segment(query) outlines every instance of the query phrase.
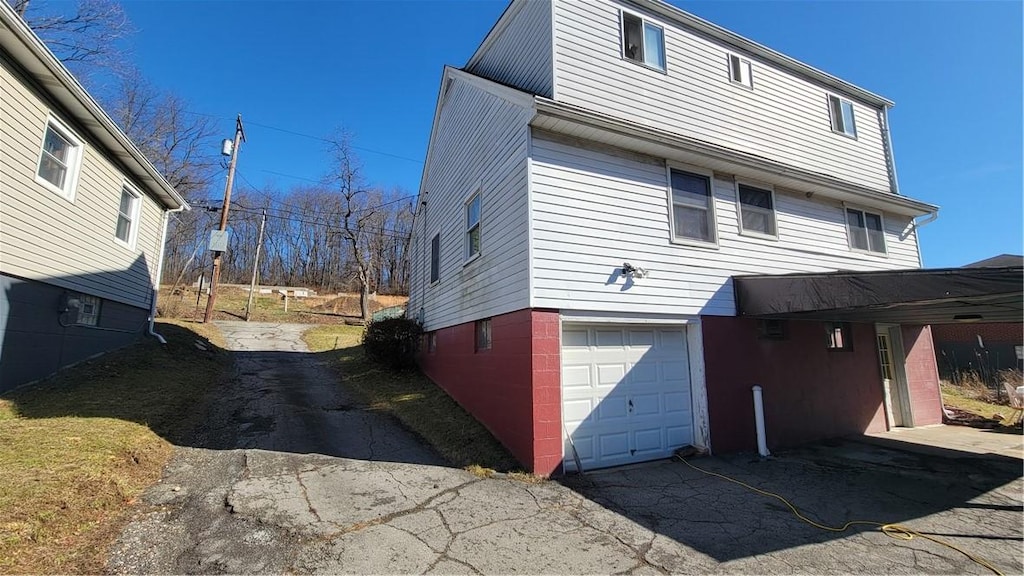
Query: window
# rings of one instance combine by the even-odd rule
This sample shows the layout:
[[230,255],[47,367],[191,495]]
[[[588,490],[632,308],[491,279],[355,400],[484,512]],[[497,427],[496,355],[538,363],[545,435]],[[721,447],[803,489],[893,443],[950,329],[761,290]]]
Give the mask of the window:
[[672,233],[674,239],[691,240],[711,243],[715,242],[714,218],[711,191],[711,179],[709,175],[701,175],[670,168],[672,215]]
[[774,207],[773,190],[737,183],[740,216],[739,221],[741,232],[751,233],[773,237],[777,237],[776,219]]
[[100,299],[94,296],[82,294],[78,294],[72,299],[77,299],[78,303],[77,310],[77,317],[74,323],[80,325],[97,326],[100,309]]
[[36,180],[51,189],[68,199],[73,201],[82,147],[79,141],[72,136],[71,132],[60,126],[56,121],[51,119],[47,124],[44,134],[38,167]]
[[825,327],[827,339],[827,348],[831,350],[852,350],[852,341],[849,323],[841,322],[826,322]]
[[141,196],[125,185],[122,189],[115,232],[115,237],[120,241],[134,249],[135,241],[137,234],[137,223],[139,215],[139,206],[141,202]]
[[435,283],[439,281],[439,270],[440,248],[440,233],[438,233],[431,239],[430,268],[430,280],[431,284]]
[[436,335],[436,331],[433,331],[427,334],[427,347],[428,353],[432,354],[436,352],[437,342]]
[[883,227],[882,215],[848,208],[846,212],[850,247],[854,249],[885,254],[886,250]]
[[760,339],[777,340],[786,340],[788,335],[787,325],[785,320],[773,319],[762,319],[758,321],[758,335]]
[[664,31],[662,27],[653,24],[638,16],[622,12],[622,25],[623,57],[663,71],[666,69],[665,60]]
[[734,83],[739,84],[752,89],[752,69],[750,61],[737,55],[729,54],[729,66],[730,80]]
[[466,204],[465,212],[466,214],[466,261],[476,256],[480,253],[480,228],[481,212],[480,193],[475,193]]
[[834,132],[856,138],[856,132],[853,106],[851,102],[842,99],[836,96],[828,95],[829,105],[832,128]]
[[475,328],[476,343],[475,348],[478,351],[487,350],[491,349],[491,319],[485,319],[476,321]]

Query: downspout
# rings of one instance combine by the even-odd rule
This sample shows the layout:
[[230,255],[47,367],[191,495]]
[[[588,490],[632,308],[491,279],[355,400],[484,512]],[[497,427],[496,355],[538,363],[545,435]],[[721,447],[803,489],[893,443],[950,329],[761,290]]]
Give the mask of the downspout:
[[889,167],[889,171],[890,189],[893,194],[898,195],[900,194],[892,143],[891,134],[889,127],[888,113],[890,106],[887,105],[882,108],[882,120],[881,124],[883,140],[885,146],[886,156],[886,160]]
[[166,345],[167,341],[163,336],[156,332],[154,326],[157,309],[157,301],[160,283],[162,278],[162,270],[164,261],[166,245],[166,238],[170,214],[185,211],[188,207],[187,205],[183,205],[176,208],[164,211],[162,226],[160,250],[160,254],[157,265],[156,281],[152,292],[151,307],[148,324],[148,335],[156,338],[161,345]]

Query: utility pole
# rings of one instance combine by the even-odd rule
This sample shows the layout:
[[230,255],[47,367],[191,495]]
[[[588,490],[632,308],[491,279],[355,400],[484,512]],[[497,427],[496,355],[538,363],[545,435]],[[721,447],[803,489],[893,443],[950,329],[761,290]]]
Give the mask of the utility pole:
[[[236,121],[236,131],[232,147],[223,204],[221,211],[221,217],[219,230],[224,231],[227,227],[229,208],[235,172],[240,145],[245,139],[241,115],[239,114]],[[216,251],[214,255],[209,294],[203,322],[208,324],[212,319],[221,265],[222,251]]]
[[266,208],[262,210],[262,217],[255,254],[252,277],[246,310],[245,321],[249,322],[253,301],[254,291],[256,286],[259,263],[260,253],[264,232],[265,225],[267,217]]

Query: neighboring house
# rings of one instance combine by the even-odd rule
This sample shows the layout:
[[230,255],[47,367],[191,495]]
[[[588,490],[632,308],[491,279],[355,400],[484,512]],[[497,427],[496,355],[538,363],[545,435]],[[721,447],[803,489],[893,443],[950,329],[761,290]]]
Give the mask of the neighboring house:
[[[959,373],[973,372],[981,374],[985,378],[991,378],[996,371],[1023,368],[1022,356],[1024,352],[1024,318],[1018,317],[1016,321],[996,323],[979,321],[975,322],[934,326],[933,333],[939,370],[943,378],[954,378]],[[988,259],[965,265],[967,269],[988,268],[1021,268],[1024,264],[1024,256],[1003,254]]]
[[[514,0],[463,69],[444,68],[414,224],[409,312],[425,326],[421,368],[478,419],[530,469],[543,474],[576,468],[576,458],[587,469],[667,457],[679,446],[693,444],[720,452],[755,448],[752,385],[763,386],[768,446],[777,447],[838,435],[941,422],[941,404],[930,331],[932,305],[908,308],[897,286],[923,278],[921,267],[916,218],[936,214],[937,207],[898,194],[885,99],[656,0]],[[965,289],[962,301],[1011,285],[995,280]],[[913,294],[915,304],[934,298],[931,281]]]
[[6,2],[0,2],[0,392],[50,375],[59,368],[130,343],[151,330],[168,212],[188,208],[186,203]]

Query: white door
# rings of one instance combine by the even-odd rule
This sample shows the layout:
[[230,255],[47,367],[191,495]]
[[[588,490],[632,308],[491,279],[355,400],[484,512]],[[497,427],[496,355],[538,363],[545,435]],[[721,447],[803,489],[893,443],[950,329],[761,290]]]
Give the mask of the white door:
[[669,457],[676,448],[693,443],[693,425],[685,327],[676,326],[633,326],[568,324],[563,326],[561,356],[564,435],[564,466],[567,471],[576,470],[576,457],[585,470]]

